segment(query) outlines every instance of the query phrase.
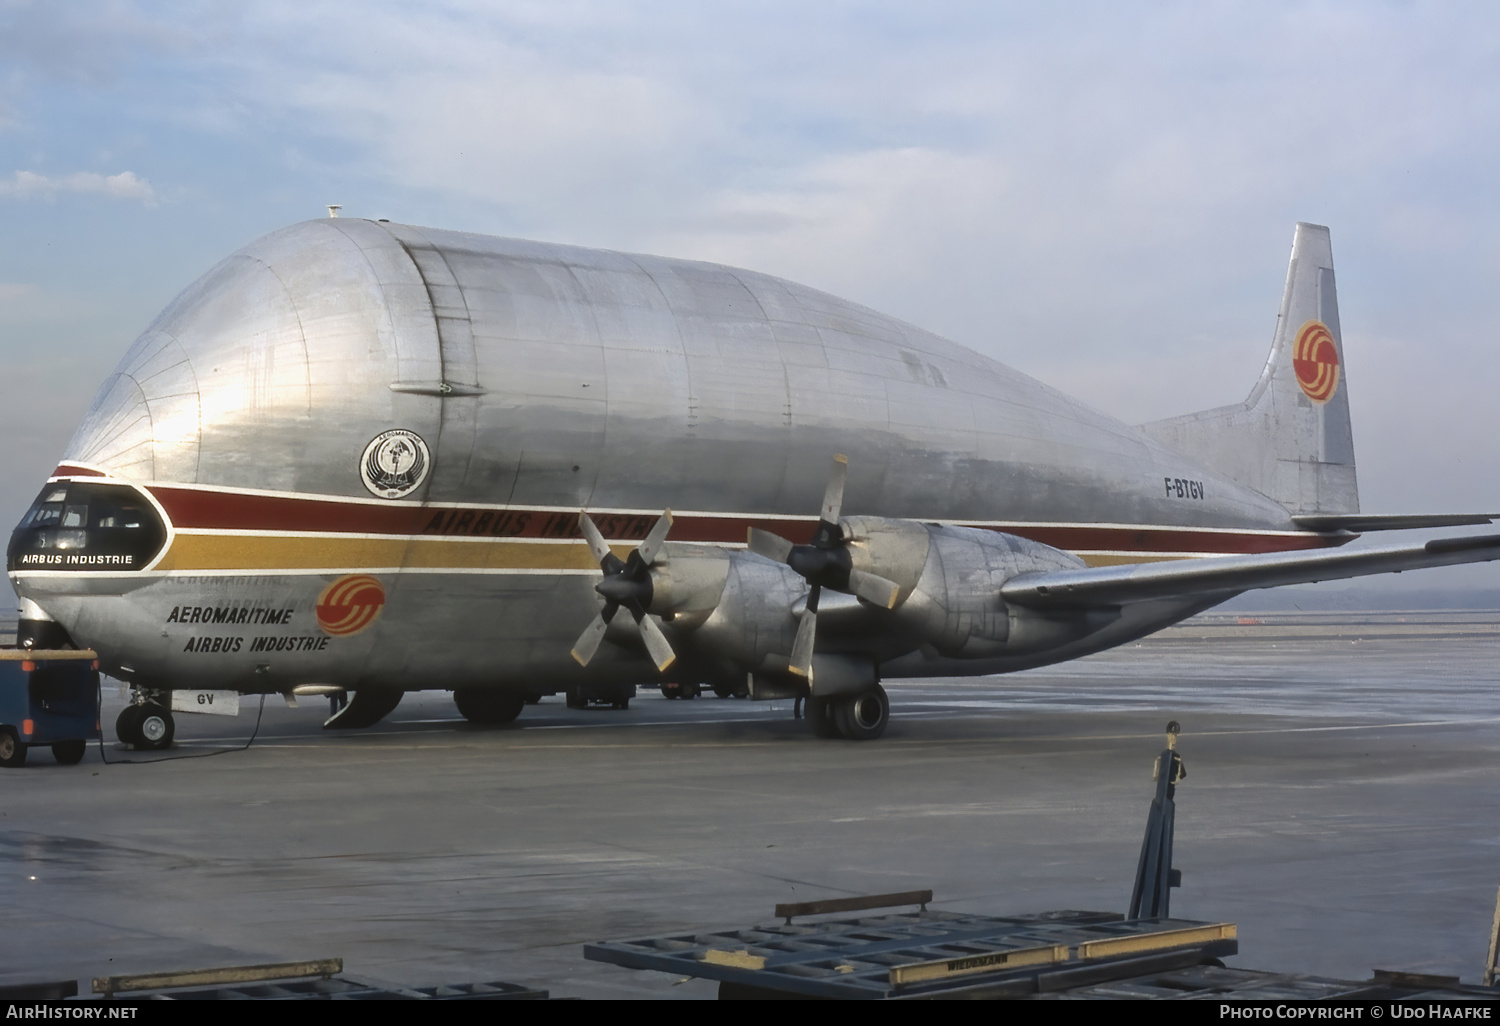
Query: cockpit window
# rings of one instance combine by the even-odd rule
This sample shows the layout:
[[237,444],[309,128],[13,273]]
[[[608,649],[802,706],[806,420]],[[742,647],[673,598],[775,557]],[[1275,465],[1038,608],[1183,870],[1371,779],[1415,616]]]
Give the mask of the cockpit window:
[[38,527],[54,526],[58,524],[62,515],[62,505],[61,501],[38,504],[22,522],[21,527],[33,526]]
[[41,569],[64,570],[135,570],[149,565],[166,541],[166,525],[141,493],[130,486],[76,481],[64,485],[48,485],[12,534],[7,561],[9,570]]

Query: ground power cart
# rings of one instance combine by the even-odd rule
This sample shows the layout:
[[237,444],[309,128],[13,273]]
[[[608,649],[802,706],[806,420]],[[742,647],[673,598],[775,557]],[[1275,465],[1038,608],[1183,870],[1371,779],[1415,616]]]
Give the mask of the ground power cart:
[[88,741],[100,738],[98,658],[92,650],[33,650],[0,647],[0,767],[19,767],[25,763],[29,748],[49,745],[58,764],[77,765],[85,754]]

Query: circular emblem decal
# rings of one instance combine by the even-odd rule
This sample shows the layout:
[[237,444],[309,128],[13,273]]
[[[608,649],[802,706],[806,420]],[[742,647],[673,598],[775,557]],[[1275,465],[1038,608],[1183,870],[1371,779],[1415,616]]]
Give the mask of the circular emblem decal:
[[315,609],[318,624],[325,633],[334,636],[346,636],[355,634],[367,628],[379,617],[386,600],[384,588],[377,578],[367,575],[351,575],[334,580],[319,596]]
[[430,455],[427,445],[417,433],[404,429],[393,429],[381,433],[366,446],[360,461],[360,472],[366,488],[375,495],[389,499],[398,499],[414,492],[423,482],[430,468]]
[[1337,389],[1339,378],[1339,362],[1336,345],[1327,326],[1320,321],[1310,320],[1299,329],[1293,348],[1292,361],[1298,384],[1306,395],[1315,403],[1322,404],[1329,401]]

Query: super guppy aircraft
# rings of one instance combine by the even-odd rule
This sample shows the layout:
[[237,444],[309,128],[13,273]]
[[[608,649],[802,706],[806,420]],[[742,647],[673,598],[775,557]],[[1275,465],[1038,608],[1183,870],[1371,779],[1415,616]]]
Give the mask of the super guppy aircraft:
[[298,223],[247,245],[188,287],[136,341],[98,396],[8,547],[8,572],[21,599],[20,644],[97,649],[103,671],[130,683],[134,699],[116,726],[121,738],[150,748],[171,742],[170,692],[185,689],[352,694],[329,725],[370,726],[412,689],[453,689],[461,713],[480,723],[514,720],[528,696],[684,680],[771,697],[807,696],[811,725],[822,735],[873,739],[889,720],[881,678],[994,674],[1070,659],[1139,638],[1251,588],[1500,558],[1500,536],[1445,538],[1424,545],[1334,552],[1362,530],[1488,523],[1489,517],[1360,515],[1328,229],[1299,223],[1269,360],[1246,403],[1134,428],[976,353],[866,308],[784,280],[727,267],[346,218]]

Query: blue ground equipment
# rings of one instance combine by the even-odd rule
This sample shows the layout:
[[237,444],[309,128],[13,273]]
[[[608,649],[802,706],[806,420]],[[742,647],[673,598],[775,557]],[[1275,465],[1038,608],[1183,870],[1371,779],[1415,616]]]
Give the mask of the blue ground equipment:
[[18,767],[24,764],[30,747],[50,746],[58,764],[74,765],[83,759],[88,741],[100,738],[98,656],[91,650],[56,650],[0,648],[0,767]]

